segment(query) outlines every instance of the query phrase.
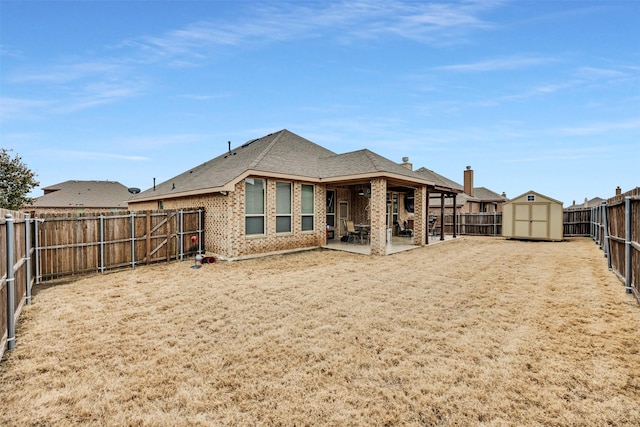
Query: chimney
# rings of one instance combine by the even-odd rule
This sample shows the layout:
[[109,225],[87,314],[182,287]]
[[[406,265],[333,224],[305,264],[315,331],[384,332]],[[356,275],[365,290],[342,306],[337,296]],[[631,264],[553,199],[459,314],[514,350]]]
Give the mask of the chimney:
[[620,186],[617,186],[615,191],[615,195],[617,196],[622,194],[622,191]]
[[473,171],[470,166],[466,166],[466,170],[464,172],[464,193],[472,197],[474,196],[473,185]]
[[413,166],[412,163],[409,163],[409,157],[403,157],[402,159],[403,163],[400,165],[410,170],[412,170]]

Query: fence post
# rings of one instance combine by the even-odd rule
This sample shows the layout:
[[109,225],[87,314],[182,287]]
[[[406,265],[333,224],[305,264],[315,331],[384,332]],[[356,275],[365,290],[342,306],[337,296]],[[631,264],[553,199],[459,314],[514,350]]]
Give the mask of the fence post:
[[198,254],[202,254],[202,245],[203,247],[202,240],[202,210],[198,208]]
[[184,258],[184,249],[183,244],[184,246],[183,237],[183,211],[181,208],[179,211],[179,229],[178,233],[179,237],[179,259],[182,261]]
[[100,250],[100,264],[99,269],[101,273],[104,273],[104,263],[105,265],[104,258],[104,216],[100,214],[99,218],[100,238],[99,246]]
[[34,219],[35,245],[34,249],[35,261],[35,267],[36,283],[40,283],[41,279],[40,270],[40,265],[39,242],[39,222],[44,221],[37,218]]
[[130,215],[131,219],[131,258],[132,268],[135,268],[135,213],[132,211]]
[[632,239],[631,220],[631,196],[626,196],[625,199],[625,277],[626,293],[631,295],[632,291],[631,283],[632,275],[632,248],[631,243]]
[[31,225],[30,214],[25,214],[25,250],[26,272],[26,304],[29,305],[31,304],[31,228],[30,230]]
[[612,263],[610,253],[610,241],[608,227],[608,213],[607,209],[606,202],[602,202],[603,215],[605,243],[604,250],[604,255],[608,260],[608,269],[612,271]]
[[15,348],[15,319],[14,315],[15,305],[15,292],[14,257],[14,246],[15,240],[14,220],[11,214],[5,214],[6,226],[6,268],[7,304],[7,349],[10,351]]

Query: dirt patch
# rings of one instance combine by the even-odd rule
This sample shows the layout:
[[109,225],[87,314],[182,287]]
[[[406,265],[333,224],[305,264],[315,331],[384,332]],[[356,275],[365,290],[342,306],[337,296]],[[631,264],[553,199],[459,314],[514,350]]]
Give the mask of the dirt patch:
[[332,251],[317,251],[192,268],[190,262],[173,263],[87,277],[59,286],[43,286],[19,319],[16,348],[0,365],[0,424],[5,425],[590,425],[640,425],[640,307],[607,266],[602,253],[590,239],[575,239],[559,243],[508,241],[498,238],[465,238],[386,257],[371,257]]

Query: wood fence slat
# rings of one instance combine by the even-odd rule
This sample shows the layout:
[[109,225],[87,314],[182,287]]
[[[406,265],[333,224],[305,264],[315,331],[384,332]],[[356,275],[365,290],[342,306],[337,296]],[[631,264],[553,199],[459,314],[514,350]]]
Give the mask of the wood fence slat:
[[[182,230],[179,230],[178,211],[151,211],[128,213],[106,213],[99,215],[94,214],[77,216],[49,214],[38,218],[44,221],[39,224],[37,240],[40,246],[36,249],[40,260],[39,277],[45,279],[89,272],[101,271],[101,267],[107,269],[162,260],[170,261],[179,257],[178,236],[201,233],[198,220],[184,221]],[[201,210],[184,210],[186,213],[201,212]],[[101,233],[100,224],[104,225]]]

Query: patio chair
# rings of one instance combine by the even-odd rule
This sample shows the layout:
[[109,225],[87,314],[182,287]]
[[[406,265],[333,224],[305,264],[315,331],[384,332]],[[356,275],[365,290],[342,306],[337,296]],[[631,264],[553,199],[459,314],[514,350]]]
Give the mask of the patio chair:
[[362,242],[362,234],[361,230],[357,230],[355,227],[354,222],[350,220],[345,220],[345,224],[348,238],[346,243],[353,242],[355,243],[356,238]]
[[408,227],[408,223],[405,219],[402,226],[401,226],[399,222],[395,222],[398,227],[398,235],[401,236],[405,236],[410,238],[413,237],[413,230],[409,228]]
[[434,217],[429,219],[429,234],[432,236],[436,236],[438,231],[437,225],[438,221],[438,217]]

